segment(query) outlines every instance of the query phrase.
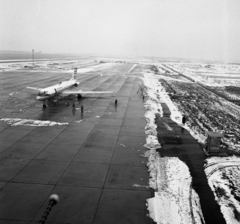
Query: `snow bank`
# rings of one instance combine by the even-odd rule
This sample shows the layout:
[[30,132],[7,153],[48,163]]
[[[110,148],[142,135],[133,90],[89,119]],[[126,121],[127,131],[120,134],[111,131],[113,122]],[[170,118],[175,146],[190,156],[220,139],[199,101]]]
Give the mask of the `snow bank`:
[[181,161],[175,157],[166,157],[160,158],[158,160],[159,173],[157,183],[157,192],[155,192],[155,197],[147,200],[148,204],[148,209],[150,213],[150,217],[157,223],[165,224],[169,223],[174,224],[184,223],[188,224],[197,223],[204,223],[199,200],[198,196],[194,190],[191,187],[192,178],[191,178],[188,167]]
[[[227,223],[240,223],[240,180],[239,176],[240,170],[240,158],[235,156],[231,157],[211,157],[206,160],[205,171],[210,186],[214,194],[215,199],[220,206],[222,212]],[[208,104],[208,110],[216,111],[216,114],[210,117],[209,123],[212,130],[221,132],[215,125],[227,120],[227,128],[233,126],[231,132],[224,132],[229,134],[229,136],[233,135],[233,130],[237,137],[239,133],[239,128],[232,125],[237,121],[230,122],[228,115],[231,115],[239,120],[239,106],[220,98],[214,94],[207,92],[204,96],[204,92],[193,91],[194,94],[198,93],[201,97],[197,99],[204,99]],[[200,142],[205,144],[206,138],[202,133],[198,126],[203,130],[207,127],[202,125],[207,122],[205,114],[195,107],[194,114],[188,113],[189,117],[188,121],[184,127],[190,132],[192,136]],[[229,144],[235,149],[239,147],[239,142],[233,142],[234,138],[223,138],[224,143]],[[194,110],[194,103],[197,100],[192,101],[189,99],[190,104],[187,104],[187,110],[189,106],[193,106]],[[158,216],[154,213],[153,217],[156,220],[164,219],[164,217]],[[158,194],[155,201],[152,202],[153,205],[159,203],[157,198],[163,198]],[[223,117],[222,121],[217,119],[214,125],[213,121],[215,117]],[[175,202],[171,200],[169,202],[171,206]],[[185,89],[181,88],[182,92],[184,93]],[[191,121],[195,125],[190,125]],[[169,223],[173,223],[172,219]],[[201,216],[196,216],[201,219]],[[181,109],[181,103],[179,108]]]
[[138,64],[134,64],[128,72],[128,73],[132,72],[137,65]]
[[192,128],[190,127],[186,124],[182,126],[190,133],[193,138],[194,138],[200,143],[204,144],[206,141],[207,137],[200,133],[199,132],[196,128],[196,131],[193,126]]
[[162,147],[158,141],[157,134],[157,126],[155,123],[155,117],[157,113],[160,116],[162,116],[162,110],[160,102],[156,93],[158,88],[156,80],[146,77],[143,80],[145,88],[143,94],[147,96],[147,100],[146,100],[144,105],[145,109],[145,118],[147,122],[147,123],[145,127],[146,139],[146,143],[144,146],[149,149],[145,154],[144,156],[148,158],[148,164],[147,162],[148,170],[150,175],[149,182],[149,186],[154,189],[156,189],[157,169],[156,165],[155,164],[156,159],[160,156],[158,154],[155,150]]
[[240,167],[240,158],[235,156],[230,157],[213,157],[206,159],[205,172],[208,178],[208,182],[214,194],[215,199],[220,206],[222,212],[227,224],[235,224],[240,223],[240,181],[239,177]]
[[[168,107],[171,113],[171,119],[176,122],[176,123],[181,124],[182,119],[182,115],[181,114],[173,103],[165,89],[158,80],[158,78],[160,77],[152,75],[150,77],[148,72],[147,74],[144,74],[145,80],[148,75],[149,77],[149,79],[153,80],[151,84],[147,82],[145,83],[153,89],[150,92],[150,97],[154,96],[154,93],[157,97],[158,101],[158,103],[165,103]],[[155,85],[154,88],[152,88],[153,84]],[[162,113],[161,114],[162,116]]]
[[150,217],[157,223],[175,224],[184,223],[204,223],[204,219],[201,210],[200,202],[197,194],[191,187],[192,178],[191,177],[187,166],[176,157],[168,158],[169,157],[160,158],[159,153],[155,150],[162,147],[161,146],[158,141],[157,134],[157,126],[155,123],[155,119],[156,115],[163,116],[161,105],[161,103],[166,103],[170,109],[172,119],[178,122],[181,122],[181,115],[171,101],[165,90],[154,76],[153,74],[145,73],[143,79],[144,85],[141,89],[144,96],[148,98],[145,102],[145,116],[147,123],[145,128],[146,138],[146,143],[144,146],[149,149],[144,156],[148,158],[148,162],[147,164],[150,176],[149,181],[149,186],[155,190],[155,197],[146,200]]
[[[158,76],[151,75],[148,73],[144,75],[144,84],[148,89],[148,98],[150,98],[150,101],[145,102],[145,108],[147,107],[151,109],[151,107],[152,107],[156,108],[155,109],[158,107],[162,108],[157,104],[163,103],[165,103],[168,107],[171,113],[171,119],[179,125],[181,126],[190,132],[190,133],[198,142],[203,143],[206,141],[206,137],[198,132],[198,131],[194,130],[187,125],[188,124],[182,125],[182,115],[172,101],[169,96],[165,89],[158,81]],[[161,108],[161,113],[159,113],[162,117],[162,110]],[[154,105],[155,102],[157,105]]]

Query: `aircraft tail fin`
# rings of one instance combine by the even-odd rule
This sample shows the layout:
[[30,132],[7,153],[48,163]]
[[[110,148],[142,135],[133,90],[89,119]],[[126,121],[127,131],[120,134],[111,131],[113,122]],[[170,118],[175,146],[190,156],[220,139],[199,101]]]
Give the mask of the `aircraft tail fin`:
[[72,79],[76,79],[75,76],[77,73],[77,68],[74,68],[74,71],[72,75]]

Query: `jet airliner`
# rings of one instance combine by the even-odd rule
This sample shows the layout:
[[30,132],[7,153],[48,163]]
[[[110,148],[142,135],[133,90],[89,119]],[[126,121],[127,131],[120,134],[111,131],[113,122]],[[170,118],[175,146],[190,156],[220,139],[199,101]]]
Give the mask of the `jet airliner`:
[[74,68],[74,74],[73,72],[72,77],[70,80],[61,82],[58,84],[45,88],[26,87],[26,88],[31,89],[38,91],[38,95],[37,95],[36,99],[40,101],[43,101],[43,108],[46,108],[46,102],[47,102],[51,101],[56,102],[62,99],[63,99],[63,95],[77,94],[78,98],[81,98],[83,94],[98,94],[111,93],[114,91],[90,91],[76,90],[78,91],[68,90],[71,89],[74,87],[76,87],[81,83],[76,80],[75,76],[77,73],[77,68]]

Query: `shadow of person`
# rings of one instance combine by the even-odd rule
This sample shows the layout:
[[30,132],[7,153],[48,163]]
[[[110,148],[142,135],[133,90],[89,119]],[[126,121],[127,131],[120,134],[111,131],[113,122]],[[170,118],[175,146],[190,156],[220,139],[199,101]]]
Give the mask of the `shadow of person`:
[[181,133],[184,134],[185,129],[182,127],[181,128]]

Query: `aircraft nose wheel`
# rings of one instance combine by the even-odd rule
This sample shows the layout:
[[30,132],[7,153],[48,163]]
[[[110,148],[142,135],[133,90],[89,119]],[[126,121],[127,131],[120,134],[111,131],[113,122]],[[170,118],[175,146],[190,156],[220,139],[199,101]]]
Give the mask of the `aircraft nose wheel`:
[[81,99],[82,97],[81,93],[80,95],[79,93],[77,96],[78,99]]
[[43,109],[46,109],[47,106],[45,105],[47,104],[43,104]]

